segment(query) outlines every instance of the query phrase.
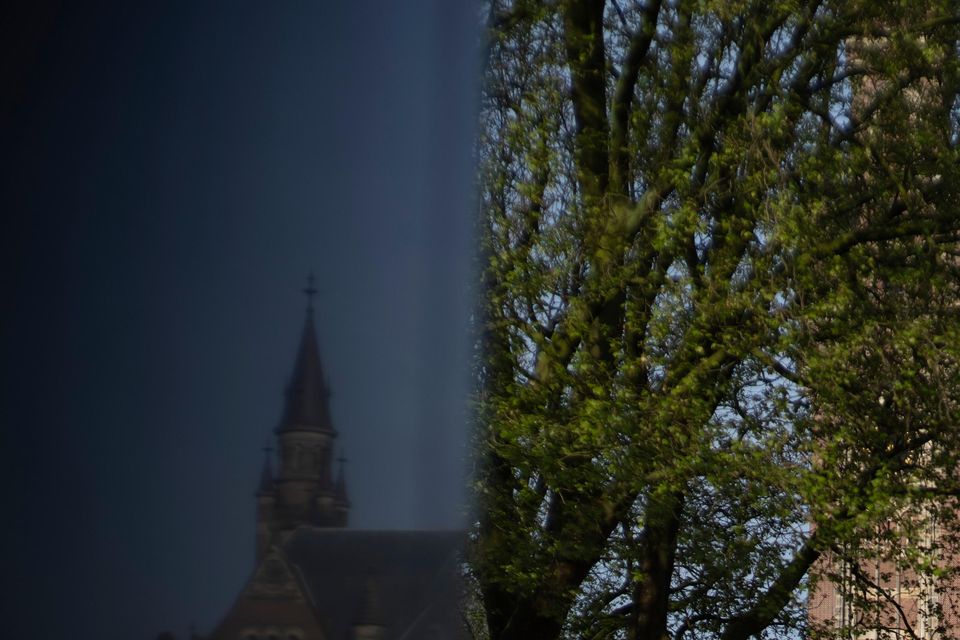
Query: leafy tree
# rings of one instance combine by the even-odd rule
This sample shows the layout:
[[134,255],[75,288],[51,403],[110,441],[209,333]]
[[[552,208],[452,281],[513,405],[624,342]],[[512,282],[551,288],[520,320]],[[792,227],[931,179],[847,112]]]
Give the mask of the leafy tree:
[[[958,272],[960,245],[960,48],[960,7],[952,0],[901,2],[866,0],[559,0],[488,2],[480,158],[482,307],[478,316],[475,508],[471,567],[490,638],[604,637],[741,639],[807,631],[805,596],[822,558],[876,545],[879,524],[901,516],[951,518],[958,486],[960,347]],[[909,526],[889,537],[918,571],[943,571],[926,560]]]

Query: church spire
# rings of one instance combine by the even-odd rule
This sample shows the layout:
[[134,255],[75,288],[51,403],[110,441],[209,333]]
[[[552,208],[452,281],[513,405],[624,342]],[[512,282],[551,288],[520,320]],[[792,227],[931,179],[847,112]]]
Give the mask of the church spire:
[[313,310],[313,298],[318,292],[318,291],[315,285],[315,278],[312,272],[308,275],[307,282],[307,286],[302,291],[307,297],[307,310],[308,314],[312,314]]
[[302,525],[329,527],[341,527],[347,525],[349,505],[346,501],[346,489],[342,474],[338,481],[334,480],[335,465],[333,459],[334,442],[337,435],[332,423],[329,402],[330,395],[321,364],[314,323],[313,297],[317,292],[312,274],[303,293],[307,295],[306,318],[292,373],[287,388],[282,418],[275,430],[279,449],[277,474],[271,479],[276,498],[269,525],[270,529],[281,533],[291,531]]
[[302,290],[307,296],[306,318],[294,367],[286,392],[286,402],[281,422],[276,432],[299,430],[313,430],[334,433],[329,408],[329,392],[321,364],[314,323],[314,314],[313,299],[317,291],[312,273],[308,279],[307,287]]

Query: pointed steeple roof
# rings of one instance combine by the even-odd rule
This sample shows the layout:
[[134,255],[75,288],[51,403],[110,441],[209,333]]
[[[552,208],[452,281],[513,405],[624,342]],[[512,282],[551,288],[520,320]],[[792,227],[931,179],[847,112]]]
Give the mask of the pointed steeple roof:
[[312,274],[308,281],[308,287],[303,291],[309,296],[305,322],[293,371],[286,390],[286,401],[282,419],[276,431],[303,430],[316,430],[334,432],[329,409],[329,392],[321,364],[314,323],[312,297],[316,292]]

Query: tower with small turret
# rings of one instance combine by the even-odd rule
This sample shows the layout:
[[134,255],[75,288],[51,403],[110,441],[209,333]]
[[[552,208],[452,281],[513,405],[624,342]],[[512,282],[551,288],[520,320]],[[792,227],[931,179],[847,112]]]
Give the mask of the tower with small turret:
[[234,602],[207,639],[212,640],[267,640],[273,638],[305,640],[384,640],[391,637],[418,640],[441,637],[459,640],[466,638],[460,618],[459,558],[464,536],[458,531],[417,531],[359,530],[347,528],[349,507],[344,457],[335,457],[337,433],[331,420],[330,392],[321,362],[315,327],[313,300],[317,292],[311,275],[304,292],[307,296],[306,318],[286,392],[281,417],[272,434],[273,446],[267,446],[256,495],[256,563],[253,571]]
[[337,434],[332,422],[329,405],[330,393],[321,362],[315,328],[313,299],[317,292],[312,274],[304,291],[307,297],[306,317],[292,373],[287,386],[282,417],[274,431],[277,449],[277,471],[273,471],[273,451],[268,447],[257,493],[256,553],[258,561],[276,541],[281,540],[301,525],[324,527],[347,527],[349,506],[344,471],[345,460],[341,457],[337,461],[340,467],[334,477],[334,445]]

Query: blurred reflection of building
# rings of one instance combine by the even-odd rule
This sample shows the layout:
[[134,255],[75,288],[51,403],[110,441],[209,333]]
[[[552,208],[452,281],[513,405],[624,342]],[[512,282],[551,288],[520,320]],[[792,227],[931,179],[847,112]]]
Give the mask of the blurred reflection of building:
[[417,640],[465,637],[460,616],[459,553],[464,534],[450,531],[368,531],[347,529],[350,504],[342,458],[334,469],[334,446],[336,435],[329,407],[329,390],[320,359],[313,317],[312,297],[316,292],[310,277],[307,315],[279,426],[275,430],[278,450],[276,474],[272,464],[272,451],[268,448],[256,497],[256,560],[253,574],[208,640]]

